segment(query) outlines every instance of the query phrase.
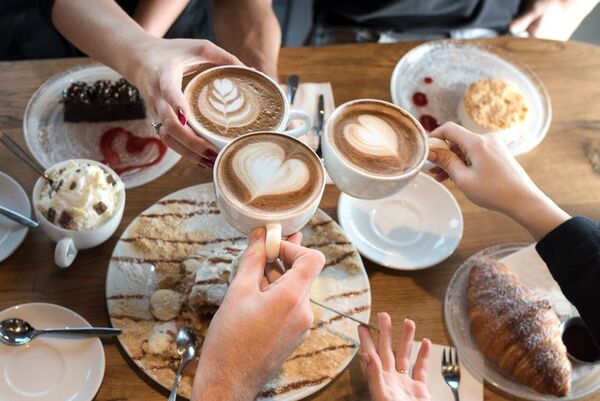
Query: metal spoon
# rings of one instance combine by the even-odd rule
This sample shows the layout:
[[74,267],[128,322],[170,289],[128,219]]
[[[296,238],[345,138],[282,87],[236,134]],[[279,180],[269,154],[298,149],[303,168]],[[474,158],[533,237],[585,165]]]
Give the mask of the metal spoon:
[[41,176],[49,182],[51,187],[54,188],[54,182],[45,172],[43,167],[36,161],[22,148],[11,138],[5,133],[0,131],[0,142],[10,151],[16,156],[32,168]]
[[107,328],[76,328],[54,329],[35,329],[27,322],[18,318],[10,318],[0,322],[0,342],[9,345],[15,346],[27,344],[34,338],[40,335],[45,334],[76,336],[92,336],[117,335],[121,333],[121,329]]
[[176,375],[172,390],[168,399],[168,401],[175,401],[177,397],[177,393],[183,370],[188,363],[195,358],[197,343],[195,333],[187,326],[181,328],[178,332],[176,338],[177,353],[182,358]]

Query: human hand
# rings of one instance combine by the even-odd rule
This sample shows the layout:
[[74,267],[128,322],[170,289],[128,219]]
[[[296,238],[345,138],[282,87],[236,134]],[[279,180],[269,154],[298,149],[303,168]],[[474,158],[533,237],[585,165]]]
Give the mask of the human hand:
[[149,113],[154,121],[159,121],[163,123],[160,133],[162,139],[173,149],[194,163],[207,167],[213,167],[217,152],[213,145],[199,136],[186,124],[188,117],[192,113],[189,105],[181,89],[183,76],[197,70],[204,64],[242,64],[236,57],[206,40],[182,39],[164,39],[148,37],[145,41],[136,45],[134,53],[128,65],[123,68],[126,78],[138,88],[143,96]]
[[538,38],[560,40],[564,41],[569,39],[585,17],[589,14],[598,3],[598,0],[529,0],[526,4],[523,10],[511,23],[509,27],[510,31],[515,33],[527,31],[530,35]]
[[570,217],[539,189],[512,155],[506,145],[494,134],[478,135],[452,122],[448,122],[433,131],[430,135],[450,142],[451,150],[439,149],[431,149],[427,158],[443,170],[437,177],[438,181],[442,181],[449,176],[470,201],[480,206],[506,214],[528,229],[533,236],[538,239]]
[[392,345],[392,324],[390,316],[386,313],[379,313],[378,317],[380,334],[377,349],[375,346],[368,328],[359,325],[358,331],[361,342],[360,352],[363,368],[366,374],[372,401],[430,401],[431,397],[427,387],[427,365],[431,344],[428,339],[423,339],[412,373],[412,378],[409,374],[411,352],[415,331],[415,323],[411,320],[405,320],[402,329],[399,346],[394,356]]
[[212,319],[202,350],[192,392],[192,400],[252,400],[265,382],[275,375],[292,352],[304,341],[313,322],[312,309],[309,302],[310,286],[325,264],[323,253],[294,244],[302,238],[297,234],[290,239],[294,242],[282,241],[280,258],[289,269],[283,274],[273,269],[266,271],[265,240],[265,229],[257,229],[251,233],[249,246],[242,257],[235,277],[220,308]]

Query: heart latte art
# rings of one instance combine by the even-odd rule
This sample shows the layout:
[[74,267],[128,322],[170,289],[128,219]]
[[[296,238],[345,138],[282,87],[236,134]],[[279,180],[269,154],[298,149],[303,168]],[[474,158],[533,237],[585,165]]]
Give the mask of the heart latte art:
[[321,190],[324,180],[322,166],[316,155],[310,150],[296,140],[281,134],[262,133],[244,136],[224,149],[217,167],[217,183],[224,195],[241,207],[252,209],[259,212],[276,213],[297,210],[313,202]]
[[357,116],[357,122],[348,124],[344,128],[344,134],[349,145],[353,147],[358,151],[375,156],[387,156],[394,157],[398,156],[398,140],[397,135],[393,128],[381,118],[373,115],[366,114]]
[[231,127],[241,127],[249,125],[257,118],[259,111],[259,106],[257,100],[241,82],[235,82],[227,78],[216,79],[210,84],[203,87],[198,98],[198,107],[206,118],[214,123],[222,126],[227,129]]

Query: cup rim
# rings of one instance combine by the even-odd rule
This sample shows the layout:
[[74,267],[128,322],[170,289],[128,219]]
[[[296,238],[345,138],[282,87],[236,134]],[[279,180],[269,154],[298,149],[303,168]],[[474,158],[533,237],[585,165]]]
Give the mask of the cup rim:
[[[273,85],[282,98],[285,112],[281,120],[280,124],[271,131],[260,131],[263,132],[279,132],[285,129],[288,123],[291,106],[287,101],[285,93],[278,82],[264,73],[255,69],[244,66],[234,65],[222,65],[209,68],[197,74],[189,81],[184,89],[183,93],[186,100],[189,104],[188,94],[194,83],[206,74],[219,70],[226,69],[232,69],[243,70],[260,75]],[[224,136],[217,134],[211,132],[199,123],[196,120],[193,114],[188,119],[188,123],[193,130],[199,135],[207,135],[211,140],[215,140],[226,144],[237,138],[230,139]]]
[[[327,119],[325,126],[325,136],[324,140],[328,141],[332,151],[343,163],[345,167],[362,176],[372,179],[383,181],[393,181],[409,177],[413,175],[421,169],[427,159],[429,147],[428,140],[429,136],[424,128],[417,119],[406,110],[392,103],[380,99],[364,98],[362,99],[356,99],[348,101],[338,106],[334,111]],[[410,120],[415,126],[422,137],[424,142],[424,146],[423,153],[419,162],[415,167],[398,175],[379,175],[366,172],[358,168],[344,158],[338,151],[329,139],[329,135],[331,130],[331,126],[336,118],[343,110],[356,104],[361,104],[364,103],[376,103],[394,108]]]
[[92,233],[102,228],[114,220],[120,213],[124,209],[126,193],[124,183],[118,174],[106,164],[90,159],[69,159],[59,162],[44,170],[45,174],[69,162],[88,163],[96,165],[110,173],[121,183],[121,187],[119,191],[119,201],[111,217],[97,227],[91,229],[81,230],[74,230],[66,229],[54,223],[50,222],[38,208],[37,206],[42,185],[45,181],[44,177],[39,177],[35,183],[32,192],[32,202],[34,211],[38,220],[42,220],[49,225],[58,231],[66,235],[72,236],[73,234],[77,235],[83,233]]
[[[321,173],[322,181],[316,199],[320,200],[316,206],[318,208],[322,199],[326,184],[325,169],[322,161],[316,154],[312,148],[298,139],[284,133],[272,131],[255,131],[238,137],[231,141],[220,151],[215,162],[213,170],[213,183],[215,190],[223,193],[218,184],[218,171],[223,154],[236,142],[250,136],[255,136],[267,134],[282,135],[296,142],[308,150],[314,159],[318,161],[322,174]],[[262,216],[252,211],[249,213],[244,212],[245,215],[268,222],[275,222],[283,220],[305,212],[315,206],[313,202],[300,209],[291,211],[273,216]],[[221,197],[230,205],[233,205],[231,201],[222,195]],[[236,210],[240,210],[236,206]]]

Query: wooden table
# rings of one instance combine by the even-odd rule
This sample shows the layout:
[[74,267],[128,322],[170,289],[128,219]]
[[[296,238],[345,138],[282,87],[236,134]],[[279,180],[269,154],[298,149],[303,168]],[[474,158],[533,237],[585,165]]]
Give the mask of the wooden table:
[[[548,136],[542,144],[519,160],[536,183],[568,212],[600,219],[600,176],[595,174],[586,157],[588,145],[600,135],[600,48],[581,43],[499,38],[488,42],[502,48],[530,66],[543,80],[552,98],[553,120]],[[120,234],[133,218],[160,198],[179,189],[211,180],[211,174],[182,159],[171,171],[152,183],[128,191],[125,214],[119,230],[107,243],[91,251],[82,251],[71,269],[61,270],[52,263],[54,245],[41,230],[31,231],[18,251],[0,265],[0,309],[16,304],[36,301],[56,303],[72,309],[96,325],[109,325],[105,300],[105,276],[110,255]],[[448,187],[459,201],[464,215],[464,237],[457,251],[446,261],[431,269],[410,273],[391,271],[365,260],[372,286],[373,312],[388,311],[397,322],[408,316],[417,322],[417,338],[428,336],[434,343],[449,344],[442,313],[446,286],[455,270],[464,260],[479,250],[499,243],[532,241],[527,232],[506,217],[474,206],[449,182]],[[390,99],[389,84],[395,62],[418,43],[402,43],[389,45],[353,45],[318,48],[282,49],[279,71],[283,77],[290,73],[298,73],[304,81],[328,81],[332,83],[337,104],[356,98]],[[23,145],[22,119],[28,99],[37,88],[52,75],[88,61],[83,58],[0,63],[0,127]],[[106,374],[96,400],[164,400],[167,393],[147,379],[128,359],[115,342],[105,342]],[[309,400],[366,400],[368,395],[357,359],[330,385]],[[29,168],[0,147],[0,170],[15,177],[30,194],[36,176]],[[328,187],[321,206],[334,217],[339,193],[335,187]],[[485,387],[485,400],[508,399]],[[600,400],[598,393],[588,400]]]

